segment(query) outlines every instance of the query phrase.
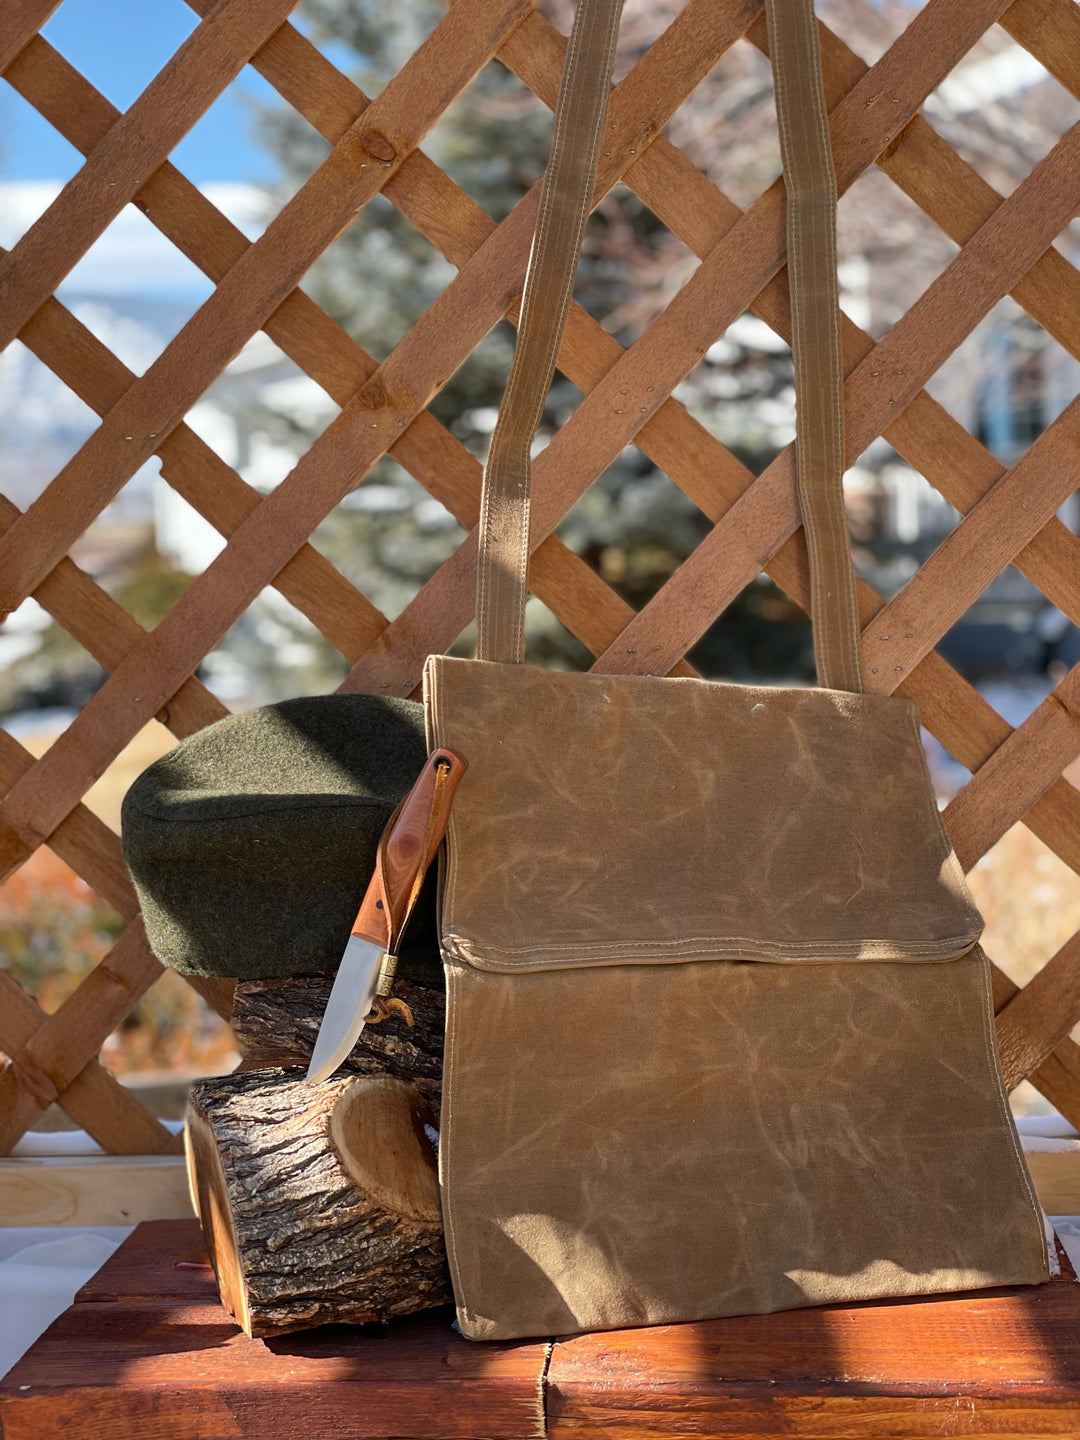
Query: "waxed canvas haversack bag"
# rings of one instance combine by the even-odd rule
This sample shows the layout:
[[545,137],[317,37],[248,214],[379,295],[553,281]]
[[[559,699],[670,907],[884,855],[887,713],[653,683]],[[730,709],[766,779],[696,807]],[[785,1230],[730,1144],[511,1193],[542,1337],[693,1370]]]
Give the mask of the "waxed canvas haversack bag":
[[[551,674],[521,664],[529,539],[528,450],[552,373],[592,190],[619,9],[618,0],[582,0],[571,40],[526,285],[517,351],[486,471],[481,529],[477,660],[432,657],[424,674],[429,744],[456,749],[469,765],[455,798],[441,875],[440,934],[449,997],[440,1162],[447,1241],[461,1330],[474,1340],[552,1334],[1045,1280],[1049,1272],[1045,1228],[1016,1139],[997,1065],[987,963],[978,946],[981,924],[936,811],[912,701],[861,691],[854,582],[842,502],[843,420],[833,233],[835,201],[811,0],[772,0],[768,7],[785,173],[799,428],[797,489],[807,538],[820,689],[754,688],[638,674]],[[661,404],[630,353],[601,383],[636,411]]]

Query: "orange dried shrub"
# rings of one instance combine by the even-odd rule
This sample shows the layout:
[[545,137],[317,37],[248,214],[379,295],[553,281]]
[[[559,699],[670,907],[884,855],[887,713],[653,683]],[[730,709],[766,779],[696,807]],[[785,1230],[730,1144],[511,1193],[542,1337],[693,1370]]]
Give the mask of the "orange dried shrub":
[[[93,891],[65,862],[43,845],[0,889],[0,966],[50,1014],[74,994],[79,984],[106,955],[125,926],[122,917]],[[216,1072],[226,1067],[236,1048],[231,1030],[180,977],[168,971],[140,1000],[118,1029],[104,1040],[100,1060],[116,1075],[150,1070],[192,1073]]]
[[1014,825],[978,862],[967,877],[973,897],[986,923],[982,944],[987,953],[1017,985],[1024,986],[1065,942],[1080,929],[1080,877],[1023,824]]

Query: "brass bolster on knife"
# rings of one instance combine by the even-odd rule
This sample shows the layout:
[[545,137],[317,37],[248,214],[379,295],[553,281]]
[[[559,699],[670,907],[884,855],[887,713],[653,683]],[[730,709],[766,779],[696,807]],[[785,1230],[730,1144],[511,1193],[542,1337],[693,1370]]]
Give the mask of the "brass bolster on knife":
[[375,993],[379,996],[388,997],[392,994],[398,960],[398,956],[386,953],[382,956]]

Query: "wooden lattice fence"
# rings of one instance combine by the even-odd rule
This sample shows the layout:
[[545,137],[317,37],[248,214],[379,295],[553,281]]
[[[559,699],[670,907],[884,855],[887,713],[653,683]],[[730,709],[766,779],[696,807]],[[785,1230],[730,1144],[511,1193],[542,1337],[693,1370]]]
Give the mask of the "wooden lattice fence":
[[[287,22],[297,0],[188,0],[202,22],[128,112],[121,114],[37,33],[59,0],[8,0],[0,30],[0,66],[7,81],[87,158],[82,168],[13,250],[0,256],[2,343],[18,337],[102,418],[100,426],[25,514],[0,497],[0,610],[11,612],[30,594],[110,673],[106,683],[40,760],[0,730],[0,858],[5,875],[47,843],[128,921],[110,954],[51,1017],[0,970],[0,1047],[12,1060],[0,1076],[0,1151],[5,1152],[53,1099],[111,1153],[171,1151],[177,1142],[97,1061],[100,1045],[162,973],[148,947],[117,837],[81,800],[127,742],[155,715],[179,738],[226,713],[194,671],[264,587],[274,585],[350,662],[345,689],[412,694],[426,654],[449,647],[472,618],[480,464],[424,407],[500,318],[515,315],[534,220],[537,186],[498,225],[416,146],[492,55],[553,107],[566,40],[525,0],[459,0],[373,102]],[[974,775],[946,809],[946,825],[968,869],[1019,819],[1080,873],[1080,794],[1061,774],[1080,751],[1080,673],[1074,669],[1016,730],[934,651],[941,637],[1007,565],[1014,564],[1061,610],[1080,623],[1080,541],[1055,516],[1079,482],[1080,400],[1074,401],[1009,470],[924,391],[926,381],[1007,293],[1067,352],[1080,357],[1080,275],[1052,245],[1080,204],[1080,126],[1070,129],[1006,199],[937,135],[919,107],[994,22],[1080,98],[1080,8],[1070,0],[929,0],[877,63],[868,68],[834,32],[820,28],[840,191],[875,164],[961,248],[955,258],[880,343],[844,320],[849,462],[880,434],[964,516],[935,553],[889,603],[860,585],[867,688],[916,698],[926,725]],[[572,313],[558,364],[585,399],[535,463],[533,590],[607,670],[690,674],[685,653],[761,568],[804,607],[808,579],[789,446],[757,479],[670,394],[713,342],[746,309],[789,337],[781,183],[742,212],[662,134],[666,122],[730,45],[743,36],[767,51],[761,0],[692,0],[613,91],[596,198],[625,183],[702,263],[662,313],[625,349],[579,306]],[[170,151],[247,63],[253,65],[334,148],[259,239],[251,242],[168,162]],[[126,204],[132,203],[215,283],[215,291],[143,375],[137,377],[53,297],[58,285]],[[68,557],[71,548],[137,469],[155,453],[167,482],[228,539],[223,552],[149,634]],[[457,268],[456,278],[380,365],[296,285],[364,204],[380,192]],[[714,522],[712,532],[639,614],[552,532],[593,480],[632,442]],[[393,623],[307,542],[313,530],[387,451],[471,533]],[[342,410],[277,488],[263,498],[183,423],[185,414],[260,327]],[[1080,1125],[1080,1049],[1068,1036],[1080,1017],[1080,933],[1021,990],[995,968],[999,1042],[1009,1084],[1026,1077]],[[228,986],[199,987],[227,1015]]]

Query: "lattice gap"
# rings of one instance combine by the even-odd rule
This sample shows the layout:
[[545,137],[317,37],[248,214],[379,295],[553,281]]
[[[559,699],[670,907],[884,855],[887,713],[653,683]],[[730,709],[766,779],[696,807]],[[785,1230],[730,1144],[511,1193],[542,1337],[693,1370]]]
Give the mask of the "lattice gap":
[[239,619],[206,654],[196,673],[210,692],[230,710],[236,711],[298,695],[324,694],[338,688],[348,668],[344,657],[321,635],[314,623],[277,590],[270,586],[260,594]]
[[[550,108],[496,58],[483,67],[461,94],[448,105],[419,147],[460,189],[498,223],[504,219],[537,179],[537,159],[541,165],[550,145],[553,117]],[[502,140],[497,149],[477,141],[479,126],[496,126]]]
[[690,279],[700,262],[688,245],[657,219],[635,193],[622,184],[616,185],[589,219],[574,298],[599,324],[625,347],[636,341]]
[[993,26],[958,68],[926,99],[924,112],[956,152],[1002,195],[1008,195],[1067,130],[1080,119],[1080,101],[1063,86],[1035,56],[1010,37],[1000,26]]
[[992,309],[928,382],[926,391],[1006,466],[1015,463],[1033,442],[1056,421],[1080,389],[1080,361],[1008,297]]
[[23,343],[16,339],[0,356],[0,492],[9,504],[2,507],[6,517],[10,504],[25,510],[98,425],[95,412]]
[[780,175],[780,150],[770,65],[764,54],[748,39],[739,39],[719,60],[714,68],[677,110],[664,131],[672,141],[734,203],[745,209]]
[[[42,169],[50,176],[49,180],[24,180],[15,194],[10,191],[7,213],[0,216],[0,243],[9,248],[28,226],[29,220],[23,218],[23,207],[33,204],[33,215],[40,213],[57,192],[55,182],[66,183],[81,167],[84,158],[76,146],[63,136],[19,92],[13,82],[0,88],[0,121],[5,139],[5,152],[0,158],[0,177],[11,166],[16,151],[31,151],[42,156]],[[47,189],[48,199],[34,204],[35,191],[44,195]]]
[[384,360],[455,277],[455,268],[420,231],[379,194],[363,209],[358,217],[327,248],[302,281],[301,289],[345,329],[369,357],[378,363]]
[[155,0],[155,24],[141,29],[121,47],[102,47],[86,43],[85,37],[100,20],[100,6],[93,0],[65,0],[42,27],[40,34],[99,91],[114,105],[122,109],[127,109],[166,64],[175,52],[196,27],[198,18],[183,0]]
[[336,25],[329,25],[326,10],[315,0],[300,0],[291,11],[290,24],[313,43],[325,57],[373,98],[391,81],[435,28],[446,11],[439,0],[417,0],[411,4],[380,7],[375,13],[360,6],[351,7],[335,17]]
[[167,969],[119,1026],[113,1029],[103,1042],[99,1058],[105,1070],[121,1081],[138,1076],[135,1090],[158,1079],[165,1081],[179,1070],[195,1070],[204,1075],[224,1074],[233,1071],[241,1058],[230,1026],[176,973]]
[[960,248],[884,171],[875,168],[864,172],[839,199],[837,234],[839,272],[843,289],[842,304],[847,314],[876,340],[881,340],[894,323],[903,316],[955,258]]
[[[869,65],[877,62],[910,24],[921,0],[861,0],[853,7],[844,0],[818,0],[815,7],[822,22],[843,37],[864,62]],[[853,22],[857,28],[856,35],[847,33]]]
[[1053,954],[1080,929],[1080,877],[1023,825],[1016,825],[980,859],[968,877],[972,892],[986,923],[982,944],[1014,983],[1023,987],[1038,973]]
[[[184,418],[187,426],[208,445],[218,458],[262,495],[271,491],[292,471],[299,456],[309,449],[340,412],[325,390],[274,343],[263,330],[253,336]],[[208,470],[203,483],[211,484]]]
[[[96,658],[62,625],[58,623],[32,599],[27,598],[0,632],[0,663],[2,670],[0,689],[7,709],[22,712],[31,698],[44,710],[34,729],[35,754],[43,753],[68,726],[74,718],[71,701],[78,705],[87,702],[105,679],[105,672]],[[94,542],[88,537],[84,547],[88,553]]]
[[446,507],[389,455],[378,461],[369,476],[341,502],[312,535],[311,544],[388,619],[395,618],[460,544],[467,533]]

